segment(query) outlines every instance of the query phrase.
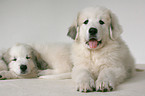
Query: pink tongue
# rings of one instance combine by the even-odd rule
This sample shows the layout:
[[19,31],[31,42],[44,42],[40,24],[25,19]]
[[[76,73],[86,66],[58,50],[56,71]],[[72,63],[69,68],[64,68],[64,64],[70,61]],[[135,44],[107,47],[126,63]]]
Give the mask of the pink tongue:
[[96,40],[90,40],[89,43],[89,47],[92,48],[96,48],[98,43]]

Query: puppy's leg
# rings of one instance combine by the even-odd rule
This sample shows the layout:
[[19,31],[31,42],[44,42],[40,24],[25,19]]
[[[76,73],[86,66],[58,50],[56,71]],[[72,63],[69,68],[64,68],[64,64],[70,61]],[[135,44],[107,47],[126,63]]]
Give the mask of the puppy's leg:
[[0,80],[5,79],[17,79],[18,77],[14,72],[10,71],[0,71]]
[[55,71],[57,70],[51,69],[48,69],[44,70],[39,70],[38,76],[50,75],[58,73]]
[[84,69],[73,69],[72,75],[72,79],[74,80],[76,84],[77,90],[78,91],[84,92],[93,91],[94,87],[95,89],[95,84],[93,79],[91,75],[88,70]]
[[52,80],[57,79],[55,80],[64,79],[71,79],[71,73],[69,72],[67,73],[61,73],[53,75],[47,75],[41,76],[38,78],[43,79],[54,79]]
[[121,68],[116,67],[113,67],[109,68],[104,68],[100,73],[96,82],[96,91],[100,92],[104,92],[111,91],[116,88],[114,87],[119,83],[123,81],[126,77],[125,69],[120,67]]

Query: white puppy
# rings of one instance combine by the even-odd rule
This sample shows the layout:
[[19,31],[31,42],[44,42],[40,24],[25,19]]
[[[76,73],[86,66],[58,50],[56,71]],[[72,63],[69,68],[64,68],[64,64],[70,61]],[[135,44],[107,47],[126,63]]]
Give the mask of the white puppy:
[[[8,68],[8,72],[7,70],[1,71],[0,72],[0,79],[7,79],[24,78],[30,78],[37,77],[38,75],[38,69],[41,70],[47,69],[47,65],[44,60],[40,57],[40,54],[28,45],[24,44],[17,44],[15,45],[10,48],[4,53],[3,52],[2,59],[4,63],[5,61],[5,66],[6,64]],[[1,63],[0,63],[1,66],[3,64]]]
[[[4,79],[4,78],[8,79],[23,78],[31,78],[36,77],[39,75],[58,74],[68,72],[70,72],[72,68],[71,68],[72,66],[68,59],[66,59],[70,57],[68,56],[69,52],[67,49],[67,53],[64,51],[60,51],[64,49],[65,49],[65,44],[64,46],[52,45],[54,46],[40,44],[36,45],[32,44],[34,45],[21,44],[17,44],[13,46],[6,52],[2,55],[2,59],[6,64],[8,67],[9,71],[1,71],[0,74],[0,79]],[[43,78],[48,78],[48,76],[40,77]],[[39,70],[39,74],[38,72]],[[65,57],[66,56],[68,57]]]
[[72,77],[75,82],[77,86],[77,90],[83,91],[85,92],[89,91],[93,91],[93,88],[96,88],[96,91],[104,92],[109,91],[111,91],[116,88],[114,87],[128,77],[132,76],[132,75],[134,71],[134,60],[127,46],[121,38],[120,35],[122,33],[122,29],[118,22],[117,18],[109,9],[102,7],[97,7],[93,8],[87,8],[78,13],[77,19],[70,28],[68,33],[67,35],[71,37],[71,38],[75,40],[72,47],[71,58],[74,65],[72,72]]

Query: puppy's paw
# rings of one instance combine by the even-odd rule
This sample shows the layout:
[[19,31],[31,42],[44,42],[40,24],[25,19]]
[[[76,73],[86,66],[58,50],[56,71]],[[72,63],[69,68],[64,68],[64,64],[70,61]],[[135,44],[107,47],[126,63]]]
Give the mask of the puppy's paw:
[[76,83],[77,85],[76,84],[77,90],[77,91],[84,92],[89,92],[94,91],[95,87],[95,85],[94,81],[91,77],[89,78],[83,78],[77,81]]
[[38,72],[38,76],[42,76],[46,74],[45,70],[39,70]]
[[6,72],[4,71],[0,71],[0,80],[4,80],[7,79],[6,76]]
[[99,92],[108,92],[114,90],[114,83],[110,81],[102,80],[97,80],[96,83],[96,91]]
[[38,76],[51,75],[56,71],[49,69],[45,70],[39,70],[38,72]]

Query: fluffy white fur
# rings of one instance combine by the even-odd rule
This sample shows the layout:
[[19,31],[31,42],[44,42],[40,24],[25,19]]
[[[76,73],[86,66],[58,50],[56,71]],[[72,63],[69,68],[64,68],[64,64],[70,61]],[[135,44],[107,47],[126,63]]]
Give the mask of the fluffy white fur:
[[[134,60],[132,56],[129,51],[128,47],[127,46],[121,38],[120,35],[122,33],[122,29],[118,22],[117,18],[109,9],[102,7],[96,7],[94,8],[90,7],[92,8],[87,8],[78,13],[77,19],[72,25],[69,30],[68,34],[71,38],[75,40],[72,46],[71,57],[72,61],[74,65],[72,72],[72,78],[76,84],[77,90],[85,92],[89,91],[93,91],[93,88],[96,88],[96,91],[104,92],[106,91],[110,91],[114,89],[115,89],[116,85],[123,81],[132,75],[134,71]],[[95,48],[90,48],[90,47],[87,42],[88,42],[90,37],[89,30],[92,27],[97,29],[98,30],[96,36],[95,34],[95,38],[98,42],[101,41],[101,43]],[[88,24],[84,24],[85,20],[88,20]],[[100,20],[101,20],[105,23],[104,24],[100,24]]]
[[38,78],[45,79],[59,79],[57,78],[62,79],[71,78],[72,65],[72,62],[70,60],[70,44],[54,43],[52,44],[48,43],[50,44],[43,43],[45,44],[33,44],[31,45],[35,50],[41,54],[41,56],[46,63],[47,61],[47,63],[49,67],[47,70],[40,71],[39,74],[40,77]]
[[[3,53],[1,61],[3,62],[1,64],[0,62],[1,67],[3,65],[8,66],[8,72],[5,68],[4,71],[0,71],[0,79],[4,79],[4,78],[8,79],[23,78],[31,78],[35,77],[40,76],[40,78],[49,78],[51,79],[53,75],[54,80],[56,78],[70,78],[70,75],[68,75],[72,68],[72,65],[69,60],[69,49],[67,43],[66,45],[56,44],[57,45],[49,44],[32,44],[28,45],[26,44],[22,44],[18,43],[20,44],[16,44],[9,49],[8,48],[7,52]],[[23,66],[23,65],[27,67],[25,70],[21,70],[26,67],[20,67]],[[60,74],[60,76],[58,75],[55,74]],[[48,76],[44,76],[44,75],[48,75]],[[49,76],[50,74],[52,76]]]

